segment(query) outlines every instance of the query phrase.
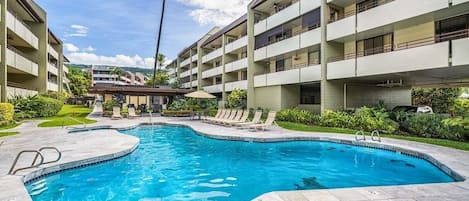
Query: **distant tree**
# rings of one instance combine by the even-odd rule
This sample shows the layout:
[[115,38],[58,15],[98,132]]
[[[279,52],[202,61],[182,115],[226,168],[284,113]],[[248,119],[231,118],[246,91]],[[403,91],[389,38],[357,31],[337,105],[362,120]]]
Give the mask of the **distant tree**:
[[161,68],[164,64],[164,63],[166,60],[166,56],[160,53],[157,58],[158,66]]
[[87,95],[88,91],[88,89],[91,85],[91,79],[90,74],[78,68],[70,68],[67,77],[70,81],[69,85],[72,94],[79,97]]
[[[157,70],[156,79],[156,85],[168,86],[169,84],[170,76],[168,75],[168,71],[165,69],[159,69]],[[146,86],[153,86],[153,75],[151,75],[149,81],[148,79],[145,83]]]
[[420,88],[414,88],[412,91],[412,101],[414,105],[427,105],[432,107],[435,113],[449,113],[451,108],[455,103],[461,93],[461,88],[424,88],[426,89]]
[[124,73],[122,69],[117,67],[114,67],[111,71],[111,75],[114,75],[114,80],[116,81],[120,80],[123,74]]

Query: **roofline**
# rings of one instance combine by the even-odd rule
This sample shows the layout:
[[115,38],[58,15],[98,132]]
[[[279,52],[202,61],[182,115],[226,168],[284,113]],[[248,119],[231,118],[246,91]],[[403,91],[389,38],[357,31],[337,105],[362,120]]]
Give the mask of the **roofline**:
[[48,31],[51,36],[56,40],[57,40],[60,45],[63,43],[60,38],[58,38],[48,27]]
[[222,29],[211,36],[206,40],[203,42],[201,46],[203,47],[212,42],[223,35],[224,34],[232,30],[237,27],[243,23],[247,21],[247,14],[244,14],[244,15],[240,17]]
[[254,9],[255,8],[266,1],[267,0],[253,0],[249,5],[248,7],[251,9]]
[[189,50],[195,47],[197,47],[199,42],[205,38],[203,37],[214,35],[212,34],[208,34],[214,30],[219,28],[220,27],[216,26],[214,27],[194,43],[188,47],[184,48],[181,52],[178,53],[178,57],[179,57],[184,53]]
[[[41,9],[39,5],[38,5],[32,0],[17,0],[17,1],[28,13],[33,19],[41,23],[44,23],[45,21],[45,19],[41,17],[38,13],[38,10],[35,8],[37,8]],[[44,12],[46,11],[41,10]]]

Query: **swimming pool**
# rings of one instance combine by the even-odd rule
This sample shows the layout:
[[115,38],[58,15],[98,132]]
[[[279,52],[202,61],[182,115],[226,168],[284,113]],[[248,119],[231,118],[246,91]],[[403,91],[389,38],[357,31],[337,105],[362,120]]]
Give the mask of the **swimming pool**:
[[198,135],[190,128],[173,126],[144,126],[121,132],[141,138],[140,145],[135,151],[126,157],[95,165],[61,172],[27,184],[27,188],[34,201],[97,200],[127,200],[131,201],[160,200],[250,200],[264,193],[272,191],[375,186],[451,182],[455,180],[425,160],[388,151],[327,142],[306,142],[256,143],[226,141],[209,139]]

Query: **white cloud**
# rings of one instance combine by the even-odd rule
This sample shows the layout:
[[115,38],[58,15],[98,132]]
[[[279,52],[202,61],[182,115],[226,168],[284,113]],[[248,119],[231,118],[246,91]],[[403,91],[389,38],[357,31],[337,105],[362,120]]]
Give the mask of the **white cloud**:
[[140,55],[130,56],[120,54],[113,56],[102,56],[87,52],[72,52],[66,56],[70,59],[71,63],[93,65],[91,64],[100,65],[122,66],[137,67],[146,67],[148,68],[153,67],[153,63],[154,59],[152,58],[142,58]]
[[72,29],[72,33],[67,33],[66,32],[65,37],[86,37],[88,34],[89,28],[85,26],[81,25],[71,25],[70,28]]
[[88,52],[93,52],[97,50],[91,46],[87,46],[89,47],[83,49],[83,51]]
[[76,46],[70,43],[65,43],[64,46],[65,50],[69,52],[78,52],[80,49]]
[[246,13],[248,4],[251,0],[177,0],[184,4],[195,8],[189,12],[189,15],[197,22],[202,25],[212,24],[219,26],[224,26]]

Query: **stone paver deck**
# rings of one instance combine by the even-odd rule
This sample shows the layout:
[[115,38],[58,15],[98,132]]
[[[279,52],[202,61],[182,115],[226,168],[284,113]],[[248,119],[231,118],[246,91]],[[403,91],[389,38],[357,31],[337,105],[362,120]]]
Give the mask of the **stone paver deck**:
[[[68,134],[66,129],[58,128],[36,128],[37,122],[28,122],[15,129],[21,131],[20,135],[1,138],[4,142],[0,147],[0,201],[9,200],[30,200],[26,190],[23,184],[23,180],[27,180],[33,177],[68,166],[76,166],[78,161],[93,158],[95,160],[86,160],[87,163],[117,157],[131,152],[138,143],[138,138],[121,134],[114,130],[99,130],[76,134]],[[451,200],[458,201],[469,200],[469,182],[466,180],[462,182],[378,187],[318,190],[272,192],[261,195],[254,200],[261,201],[356,201],[367,200],[386,201],[412,201]],[[321,133],[310,133],[290,131],[279,128],[274,128],[265,132],[251,132],[206,124],[199,121],[193,121],[185,119],[154,117],[152,122],[183,125],[188,126],[205,136],[221,139],[251,141],[270,141],[303,140],[309,139],[354,141],[354,135]],[[372,143],[376,146],[393,146],[418,152],[424,153],[437,160],[456,172],[465,179],[469,177],[469,152],[421,143],[390,139],[383,139],[382,143]],[[55,146],[64,152],[62,160],[55,164],[51,164],[37,169],[21,172],[16,176],[7,175],[8,169],[17,153],[21,150],[28,149],[37,149],[43,146]],[[99,122],[91,126],[110,125],[114,128],[127,128],[150,122],[148,117],[135,119],[111,120],[107,118],[94,117]],[[53,153],[47,153],[46,157],[54,157]]]

